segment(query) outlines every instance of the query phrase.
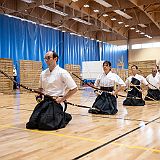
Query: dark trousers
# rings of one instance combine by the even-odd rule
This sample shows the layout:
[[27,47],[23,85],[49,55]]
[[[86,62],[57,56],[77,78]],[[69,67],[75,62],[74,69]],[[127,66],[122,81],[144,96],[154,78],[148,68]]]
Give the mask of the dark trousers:
[[72,117],[70,114],[63,111],[63,107],[59,104],[53,101],[52,99],[45,97],[45,99],[38,104],[37,105],[34,110],[30,118],[28,123],[26,124],[26,128],[29,129],[49,130],[56,130],[62,128],[63,128],[71,121]]
[[[17,84],[15,83],[13,83],[13,89],[17,89]],[[16,81],[17,76],[14,76],[14,80]]]

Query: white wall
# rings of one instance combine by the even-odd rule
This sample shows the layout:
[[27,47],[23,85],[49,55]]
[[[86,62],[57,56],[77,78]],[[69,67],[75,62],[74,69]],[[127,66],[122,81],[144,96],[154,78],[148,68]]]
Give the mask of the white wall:
[[159,66],[160,64],[160,47],[158,48],[151,48],[139,49],[129,50],[129,61],[137,61],[152,60],[156,60],[156,62]]
[[[128,57],[129,61],[137,61],[152,60],[156,60],[157,63],[160,67],[160,47],[158,48],[152,48],[136,49],[132,50],[131,47],[134,44],[151,43],[156,42],[160,42],[160,37],[157,36],[157,37],[151,39],[147,38],[132,39],[128,41],[129,47],[129,53]],[[110,43],[117,45],[127,45],[127,40],[123,40],[119,41],[110,41]]]

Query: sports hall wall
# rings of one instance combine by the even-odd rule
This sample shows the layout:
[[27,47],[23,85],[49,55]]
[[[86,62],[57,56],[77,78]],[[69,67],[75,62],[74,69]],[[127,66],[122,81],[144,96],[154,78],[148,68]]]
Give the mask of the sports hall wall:
[[112,67],[115,68],[117,67],[117,64],[122,58],[124,63],[124,68],[128,69],[128,51],[123,49],[119,49],[116,45],[100,42],[83,37],[80,37],[76,35],[72,35],[69,33],[58,30],[31,22],[16,18],[5,15],[0,14],[0,58],[7,58],[12,59],[18,70],[19,65],[18,62],[20,60],[27,60],[42,61],[43,69],[47,67],[43,58],[45,53],[49,50],[53,50],[57,52],[59,56],[59,60],[58,62],[60,66],[64,68],[64,64],[77,64],[82,66],[82,61],[97,61],[110,60],[112,63]]
[[[156,38],[152,38],[152,39],[145,38],[133,39],[129,41],[128,59],[129,63],[131,61],[143,61],[152,60],[156,60],[157,66],[158,64],[160,68],[160,37],[157,36]],[[159,44],[155,46],[157,47],[146,48],[134,49],[132,49],[132,45],[139,44],[149,44],[152,43],[157,43]],[[111,41],[110,43],[117,45],[127,45],[127,41]]]
[[160,66],[160,46],[156,48],[149,48],[139,49],[129,50],[129,61],[136,61],[143,60],[141,61],[150,60],[156,60],[157,65]]

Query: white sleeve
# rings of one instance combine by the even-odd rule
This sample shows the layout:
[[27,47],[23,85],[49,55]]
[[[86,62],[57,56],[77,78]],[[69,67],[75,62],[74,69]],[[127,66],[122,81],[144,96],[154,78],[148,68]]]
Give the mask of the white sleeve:
[[148,85],[148,83],[146,79],[147,78],[142,77],[142,82],[144,85]]
[[117,75],[116,74],[117,79],[116,77],[116,83],[117,83],[122,86],[126,86],[126,85],[122,79]]
[[66,70],[64,73],[62,73],[63,82],[66,84],[67,88],[71,90],[77,87],[76,83],[75,82],[71,76]]
[[127,88],[129,88],[130,83],[129,78],[130,77],[128,77],[125,82]]
[[94,86],[99,87],[100,79],[101,79],[101,75],[99,75],[96,80],[94,84]]
[[146,81],[149,81],[149,74],[146,78]]

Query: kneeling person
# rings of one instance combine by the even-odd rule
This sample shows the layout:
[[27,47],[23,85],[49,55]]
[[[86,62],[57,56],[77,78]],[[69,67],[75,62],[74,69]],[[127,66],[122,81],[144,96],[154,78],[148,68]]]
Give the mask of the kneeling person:
[[158,68],[154,67],[152,69],[152,74],[149,74],[146,78],[147,82],[149,83],[148,88],[147,95],[145,96],[145,100],[160,100],[160,75],[159,77],[157,73],[157,69]]
[[[109,61],[105,61],[103,64],[103,67],[104,73],[100,75],[99,76],[96,80],[94,85],[95,87],[99,87],[100,90],[102,90],[102,93],[98,95],[94,103],[93,104],[92,108],[90,108],[88,112],[90,113],[97,114],[104,114],[113,115],[117,113],[118,112],[117,105],[117,99],[116,95],[117,95],[119,91],[123,89],[125,85],[124,81],[116,74],[111,72],[111,64]],[[117,83],[119,85],[117,89],[115,90],[114,91],[114,87]]]
[[[44,100],[41,101],[35,108],[30,118],[28,123],[26,124],[26,128],[29,129],[51,130],[55,130],[57,129],[64,128],[69,122],[72,118],[70,114],[65,112],[66,108],[66,103],[63,102],[77,91],[77,86],[72,78],[69,73],[65,70],[61,68],[56,64],[58,59],[58,55],[53,51],[50,51],[46,53],[45,58],[44,58],[48,66],[47,70],[42,71],[40,79],[40,89],[44,94],[49,96],[44,96]],[[69,91],[65,92],[66,89],[70,90]]]
[[142,98],[142,92],[141,85],[142,83],[147,86],[148,84],[148,83],[144,77],[136,73],[138,73],[138,67],[136,65],[132,65],[134,66],[131,66],[132,75],[127,78],[125,82],[126,84],[126,89],[128,89],[127,98],[123,101],[123,105],[128,106],[143,106],[145,105],[145,101]]

